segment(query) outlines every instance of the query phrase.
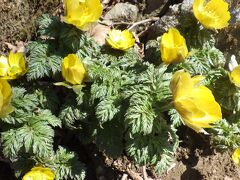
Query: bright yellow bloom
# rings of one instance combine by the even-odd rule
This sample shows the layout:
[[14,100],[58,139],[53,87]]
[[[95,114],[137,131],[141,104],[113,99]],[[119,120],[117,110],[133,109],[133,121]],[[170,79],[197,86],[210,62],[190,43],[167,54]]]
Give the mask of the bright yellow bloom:
[[238,66],[234,68],[232,72],[231,72],[229,76],[232,83],[233,83],[237,86],[240,87],[240,65],[238,65]]
[[91,23],[95,22],[99,19],[102,14],[102,6],[100,2],[100,0],[64,0],[65,8],[65,14],[64,21],[69,24],[71,24],[82,30],[86,30],[86,29]]
[[50,168],[38,167],[33,167],[29,172],[25,174],[22,180],[54,180],[55,176],[51,169]]
[[184,38],[177,29],[173,28],[170,28],[168,32],[169,33],[164,33],[161,39],[160,46],[161,55],[162,61],[168,64],[176,62],[179,62],[185,58],[188,54],[188,49]]
[[203,128],[209,128],[213,127],[209,124],[219,121],[222,117],[220,105],[216,102],[214,97],[212,93],[208,88],[198,83],[205,78],[202,76],[196,76],[192,78],[189,73],[182,71],[177,71],[172,78],[170,87],[173,94],[174,106],[181,116],[185,124],[197,132],[203,131]]
[[0,79],[0,118],[4,117],[8,114],[13,111],[13,109],[11,105],[10,104],[12,94],[11,87],[7,81],[8,80]]
[[64,58],[62,65],[62,75],[66,81],[74,85],[79,84],[81,84],[84,79],[86,75],[86,71],[82,62],[77,56],[78,55],[73,54],[69,54],[68,56]]
[[8,58],[3,56],[0,57],[0,78],[5,79],[16,79],[17,77],[25,74],[27,70],[25,61],[23,53],[19,52],[18,53],[14,53],[10,52]]
[[194,0],[193,7],[193,11],[195,16],[201,24],[207,28],[214,29],[220,29],[225,27],[228,26],[228,22],[230,19],[231,18],[230,13],[228,9],[228,3],[223,0],[210,0],[206,2],[206,0]]
[[112,48],[120,50],[126,50],[133,46],[135,42],[135,40],[131,32],[127,30],[125,30],[123,31],[114,29],[109,32],[109,37],[105,40],[107,40],[108,44],[110,44]]
[[232,159],[234,162],[235,163],[238,165],[240,165],[240,148],[237,148],[232,155]]

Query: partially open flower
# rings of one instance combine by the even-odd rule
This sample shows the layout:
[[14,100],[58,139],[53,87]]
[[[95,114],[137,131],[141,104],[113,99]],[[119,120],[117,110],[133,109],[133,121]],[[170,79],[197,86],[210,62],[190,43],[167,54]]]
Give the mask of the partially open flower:
[[207,28],[214,29],[220,29],[225,27],[228,26],[228,22],[230,19],[231,18],[230,13],[228,9],[228,3],[223,0],[210,0],[206,2],[206,0],[194,0],[193,7],[193,11],[195,16],[201,24]]
[[168,32],[169,33],[164,33],[161,39],[160,46],[161,55],[162,61],[168,64],[181,61],[188,56],[188,49],[184,38],[177,29],[173,28],[170,28]]
[[64,21],[69,24],[71,24],[82,30],[86,30],[88,26],[92,23],[97,21],[100,17],[102,14],[102,6],[100,2],[100,0],[64,0],[65,8],[65,14]]
[[68,56],[64,58],[62,65],[62,75],[66,81],[72,84],[73,85],[81,84],[84,79],[86,75],[86,71],[82,62],[77,56],[78,55],[73,54],[69,54]]
[[240,65],[236,66],[232,71],[233,72],[230,72],[229,76],[232,83],[233,83],[238,87],[240,87]]
[[38,167],[33,167],[29,172],[24,175],[23,180],[54,180],[55,176],[51,169],[50,168]]
[[232,155],[232,159],[234,162],[235,163],[238,165],[240,165],[240,148],[237,148]]
[[122,50],[126,50],[133,46],[135,42],[135,38],[134,40],[132,33],[127,30],[125,30],[123,31],[114,29],[109,32],[109,37],[105,40],[107,40],[108,44],[110,44],[112,48]]
[[0,78],[5,79],[15,79],[19,76],[21,76],[25,74],[27,70],[25,61],[23,53],[19,52],[18,53],[14,53],[10,52],[8,58],[3,56],[0,57]]
[[4,117],[9,114],[9,113],[13,111],[13,109],[10,103],[11,102],[11,98],[12,94],[11,87],[7,81],[8,80],[0,79],[0,118]]
[[198,83],[205,77],[201,76],[196,76],[192,78],[189,73],[182,71],[177,71],[172,78],[170,87],[173,94],[174,106],[181,116],[185,124],[197,132],[203,131],[203,128],[209,128],[213,127],[210,124],[221,120],[222,116],[221,109],[220,105],[216,102],[211,90],[204,86]]

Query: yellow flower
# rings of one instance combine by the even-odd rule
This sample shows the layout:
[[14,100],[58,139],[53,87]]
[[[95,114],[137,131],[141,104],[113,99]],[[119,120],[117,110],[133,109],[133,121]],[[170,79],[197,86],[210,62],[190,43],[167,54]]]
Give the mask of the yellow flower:
[[236,86],[240,87],[240,65],[238,65],[238,67],[237,65],[229,75],[231,82],[235,84]]
[[13,109],[11,105],[10,104],[12,94],[11,89],[11,87],[7,81],[8,80],[0,79],[0,118],[4,117],[8,114],[13,111]]
[[22,180],[54,180],[55,176],[51,169],[50,168],[38,167],[33,167],[29,172],[25,174]]
[[87,27],[92,23],[97,21],[100,17],[102,13],[102,6],[100,2],[100,0],[64,0],[65,8],[65,14],[64,21],[69,24],[71,24],[82,30],[86,30]]
[[0,77],[3,79],[16,79],[17,77],[25,74],[27,70],[25,61],[23,53],[19,52],[18,53],[14,53],[10,52],[8,58],[3,56],[0,57]]
[[120,50],[126,50],[133,46],[135,42],[135,38],[134,40],[132,33],[127,30],[125,30],[123,31],[114,29],[109,32],[109,37],[105,40],[107,40],[108,44],[110,44],[112,48]]
[[62,65],[62,75],[66,81],[74,85],[79,84],[81,84],[83,80],[86,75],[86,71],[82,62],[77,56],[78,55],[73,54],[69,54],[68,56],[64,58]]
[[240,165],[240,148],[237,148],[232,155],[232,159],[234,162],[235,163],[238,165]]
[[170,28],[168,32],[169,33],[164,33],[161,39],[160,46],[161,55],[162,61],[168,64],[176,62],[180,62],[182,60],[187,57],[188,53],[188,49],[184,38],[177,29],[173,28]]
[[206,2],[206,0],[194,0],[193,7],[193,11],[195,16],[201,24],[207,28],[214,29],[220,29],[225,27],[228,26],[228,22],[230,19],[231,18],[230,13],[228,9],[228,3],[223,0],[210,0]]
[[209,128],[213,127],[209,124],[219,121],[222,117],[220,105],[216,102],[214,97],[212,93],[208,88],[198,83],[205,78],[202,76],[196,76],[191,78],[189,73],[182,71],[178,71],[173,75],[170,86],[173,96],[174,102],[174,106],[181,116],[185,124],[197,132],[203,131],[203,128]]

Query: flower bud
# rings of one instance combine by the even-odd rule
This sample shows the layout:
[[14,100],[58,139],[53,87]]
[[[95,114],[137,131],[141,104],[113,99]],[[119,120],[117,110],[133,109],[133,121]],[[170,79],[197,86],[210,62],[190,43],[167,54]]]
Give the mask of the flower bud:
[[180,62],[182,60],[187,57],[188,53],[188,49],[184,38],[177,29],[173,28],[170,28],[168,32],[169,33],[164,33],[161,39],[160,46],[161,55],[162,61],[168,64],[176,62]]
[[68,56],[64,58],[62,65],[62,75],[65,80],[70,83],[74,85],[81,84],[84,79],[86,75],[86,71],[82,62],[77,56],[78,55],[73,54],[69,54]]

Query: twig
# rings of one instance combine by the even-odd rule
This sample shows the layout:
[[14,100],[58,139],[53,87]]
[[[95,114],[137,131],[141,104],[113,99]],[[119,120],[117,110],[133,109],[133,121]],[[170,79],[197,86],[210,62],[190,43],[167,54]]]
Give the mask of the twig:
[[121,180],[127,180],[128,175],[127,174],[123,174],[123,177],[122,175]]
[[125,24],[126,25],[130,25],[134,23],[122,21],[117,22],[105,21],[100,21],[99,19],[98,23],[104,25],[109,26],[120,25]]
[[126,171],[133,180],[143,180],[143,178],[136,173],[128,169]]
[[147,19],[136,22],[131,25],[128,29],[128,30],[132,30],[134,27],[139,25],[142,24],[153,21],[155,21],[159,20],[159,17],[154,17]]
[[171,165],[167,170],[167,175],[176,165],[176,163],[175,163],[171,164]]
[[143,178],[144,180],[148,180],[148,176],[146,170],[146,166],[143,166],[142,168],[143,174]]

